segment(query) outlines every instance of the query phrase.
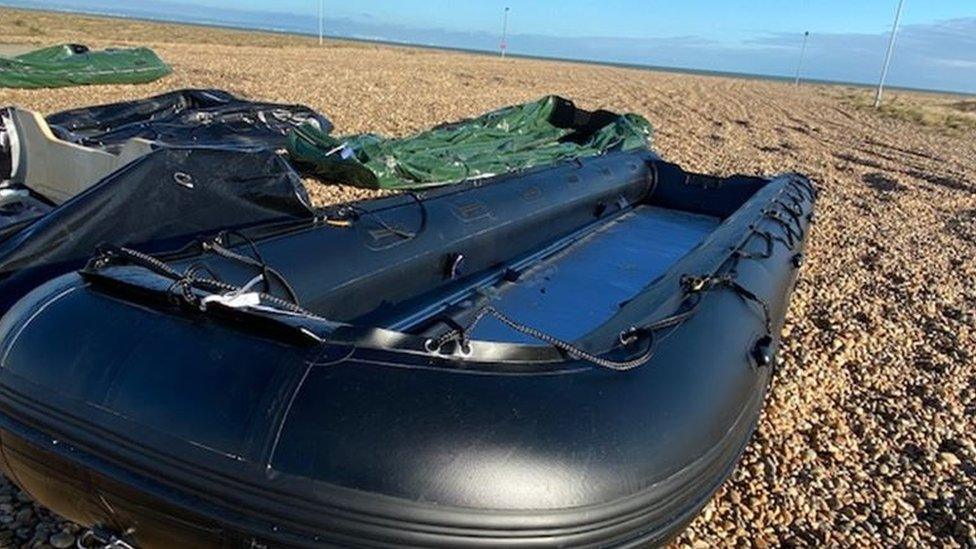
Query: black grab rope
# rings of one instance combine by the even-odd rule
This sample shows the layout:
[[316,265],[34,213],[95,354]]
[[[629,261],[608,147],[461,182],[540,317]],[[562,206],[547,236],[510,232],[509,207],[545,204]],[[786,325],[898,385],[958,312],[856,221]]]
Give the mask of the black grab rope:
[[802,230],[796,230],[790,222],[782,216],[778,210],[769,209],[767,208],[762,211],[763,218],[771,220],[784,228],[791,250],[797,243],[803,240],[805,236]]
[[[97,254],[88,264],[87,269],[98,270],[120,261],[141,267],[173,281],[169,289],[170,295],[177,295],[192,306],[201,307],[202,303],[193,292],[193,288],[217,294],[240,294],[244,288],[219,280],[205,264],[195,263],[182,272],[176,270],[165,263],[147,254],[132,249],[116,246],[102,245],[97,248]],[[291,301],[263,292],[255,292],[263,303],[264,302],[288,312],[312,318],[322,318]],[[200,271],[206,272],[208,276],[197,276]]]
[[350,202],[337,207],[337,215],[334,219],[326,217],[326,221],[340,222],[354,220],[364,217],[369,217],[383,229],[392,234],[404,240],[412,240],[425,231],[428,223],[428,212],[423,200],[416,192],[410,191],[403,193],[412,199],[419,207],[421,217],[419,226],[416,231],[409,231],[398,227],[386,221],[379,213]]
[[637,357],[621,361],[608,359],[589,352],[574,344],[517,321],[490,305],[482,307],[467,326],[460,326],[452,322],[454,328],[437,338],[428,339],[425,345],[427,352],[438,353],[449,343],[455,343],[463,355],[470,352],[470,333],[479,322],[489,315],[515,331],[543,342],[563,352],[571,358],[588,362],[596,366],[619,372],[631,370],[647,363],[654,355],[658,339],[657,332],[678,326],[696,313],[701,301],[701,295],[695,295],[690,302],[684,301],[678,312],[648,324],[629,328],[618,334],[619,343],[624,346],[632,345],[642,338],[648,338],[647,348]]
[[763,312],[765,331],[767,335],[772,334],[772,317],[768,303],[757,295],[740,284],[731,273],[722,275],[707,275],[703,276],[687,275],[682,276],[681,282],[686,294],[696,294],[710,291],[721,288],[728,288],[745,300],[757,304]]
[[[254,242],[244,235],[236,231],[222,233],[212,240],[203,242],[202,246],[205,251],[210,251],[222,257],[254,267],[260,271],[266,293],[270,293],[272,277],[283,288],[289,300],[296,305],[300,305],[296,292],[284,276],[265,262]],[[221,241],[229,243],[228,236],[236,236],[248,244],[254,257],[249,257],[222,246]]]
[[[649,361],[653,355],[656,342],[654,331],[648,331],[642,334],[649,338],[649,342],[645,351],[635,358],[622,361],[617,361],[604,358],[584,350],[577,346],[532,327],[514,320],[494,307],[489,305],[480,309],[468,325],[460,328],[456,327],[435,339],[428,339],[425,345],[426,350],[433,353],[440,352],[445,345],[452,342],[456,343],[462,354],[470,353],[470,333],[479,322],[486,316],[491,316],[515,331],[543,342],[563,352],[572,358],[585,361],[600,367],[616,371],[628,371],[640,366]],[[637,339],[639,335],[633,334],[626,343],[631,343]]]
[[753,224],[749,228],[749,237],[757,236],[763,239],[765,249],[761,252],[754,252],[744,251],[745,243],[741,246],[732,248],[733,260],[733,270],[735,264],[741,259],[746,259],[763,260],[771,258],[774,252],[775,242],[779,242],[790,251],[792,248],[791,243],[781,236],[772,234],[770,231],[760,231]]

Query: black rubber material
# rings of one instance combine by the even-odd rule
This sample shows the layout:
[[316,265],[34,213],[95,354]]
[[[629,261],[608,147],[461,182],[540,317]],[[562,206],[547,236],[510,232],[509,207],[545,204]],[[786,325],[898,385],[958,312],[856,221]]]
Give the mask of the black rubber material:
[[[15,305],[0,323],[0,442],[4,472],[46,507],[84,524],[102,524],[144,546],[585,546],[661,544],[679,531],[707,501],[734,466],[756,423],[773,367],[756,358],[775,355],[779,332],[797,271],[793,258],[803,250],[814,196],[802,177],[712,179],[651,158],[620,154],[426,195],[369,202],[349,226],[303,228],[256,240],[262,257],[290,281],[304,306],[332,321],[260,313],[193,310],[170,297],[172,282],[136,266],[92,267],[85,276],[69,275],[46,283]],[[728,275],[769,306],[773,333],[767,335],[762,310],[727,285],[702,293],[695,313],[660,337],[650,362],[630,372],[614,372],[563,357],[549,347],[477,342],[468,356],[424,352],[423,321],[404,334],[380,329],[388,313],[430,307],[461,291],[480,292],[536,251],[639,203],[708,214],[724,220],[709,237],[577,343],[594,352],[627,354],[618,341],[620,332],[672,314],[687,300],[685,276]],[[255,271],[205,253],[170,263],[179,270],[201,260],[227,280],[242,285]],[[438,258],[464,253],[470,275],[452,280]],[[383,223],[411,233],[409,238],[392,234]]]
[[[25,200],[0,202],[0,315],[18,299],[45,280],[80,268],[98,243],[106,241],[132,246],[144,251],[157,252],[180,248],[202,235],[255,224],[309,221],[314,215],[300,177],[278,151],[286,146],[288,131],[307,123],[327,133],[332,127],[328,119],[305,106],[249,101],[216,89],[182,89],[142,99],[74,109],[49,115],[46,119],[59,139],[87,147],[114,150],[134,138],[151,141],[155,150],[106,176],[86,191],[57,207],[33,192]],[[0,108],[0,185],[12,174],[12,151],[9,144],[15,127],[5,128],[5,108]]]
[[[138,521],[135,539],[145,547],[204,546],[319,546],[325,544],[367,546],[400,545],[446,545],[462,547],[631,546],[661,545],[674,536],[695,516],[730,473],[752,432],[766,390],[758,388],[733,429],[702,459],[628,501],[533,515],[529,513],[437,507],[341,490],[333,486],[308,486],[323,493],[301,505],[272,493],[260,493],[242,499],[243,486],[209,482],[207,499],[197,499],[158,480],[159,466],[137,452],[122,467],[11,419],[11,408],[4,406],[0,419],[0,437],[3,441],[3,473],[42,498],[50,509],[82,523],[106,525],[118,532],[126,532],[132,523],[118,520],[125,516]],[[318,506],[327,492],[335,502],[356,502],[367,509],[348,509],[337,516]],[[217,504],[221,497],[234,498],[231,506]]]
[[0,315],[27,292],[46,280],[80,268],[101,242],[123,243],[147,251],[156,252],[181,248],[201,237],[222,230],[272,222],[309,224],[315,216],[300,178],[285,160],[273,152],[199,148],[189,149],[164,148],[149,153],[111,174],[94,186],[60,206],[8,216],[0,209]]
[[250,151],[273,150],[285,147],[288,131],[308,122],[327,133],[333,128],[329,120],[306,106],[250,101],[216,89],[182,89],[142,99],[73,109],[48,115],[45,119],[59,139],[90,147],[111,148],[134,138],[148,139],[158,146],[175,147],[209,147]]

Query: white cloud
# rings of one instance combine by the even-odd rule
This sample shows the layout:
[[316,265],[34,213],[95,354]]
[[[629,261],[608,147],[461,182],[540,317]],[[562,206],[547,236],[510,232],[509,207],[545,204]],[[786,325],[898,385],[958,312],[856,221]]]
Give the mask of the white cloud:
[[960,59],[949,59],[935,58],[930,61],[937,65],[951,68],[968,69],[976,69],[976,60]]

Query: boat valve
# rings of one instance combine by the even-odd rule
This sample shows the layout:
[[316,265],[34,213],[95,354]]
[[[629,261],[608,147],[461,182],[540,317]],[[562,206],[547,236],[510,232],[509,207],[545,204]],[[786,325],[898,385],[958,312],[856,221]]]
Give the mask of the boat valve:
[[773,363],[772,348],[772,336],[766,335],[757,340],[752,351],[752,357],[758,367],[763,367],[769,366]]
[[447,262],[446,275],[448,279],[452,280],[456,279],[463,274],[465,257],[462,253],[453,253],[448,256]]

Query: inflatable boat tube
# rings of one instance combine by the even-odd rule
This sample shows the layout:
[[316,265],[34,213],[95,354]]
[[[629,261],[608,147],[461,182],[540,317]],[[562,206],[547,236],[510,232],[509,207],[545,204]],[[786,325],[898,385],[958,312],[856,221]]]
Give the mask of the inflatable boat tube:
[[0,323],[0,441],[3,471],[41,504],[102,534],[146,547],[395,546],[436,545],[494,547],[643,545],[664,543],[690,521],[727,477],[749,439],[771,378],[783,318],[802,259],[815,193],[803,176],[717,178],[689,173],[645,153],[615,152],[585,161],[333,210],[302,226],[223,233],[165,261],[117,246],[104,246],[83,271],[46,282],[14,306]]

